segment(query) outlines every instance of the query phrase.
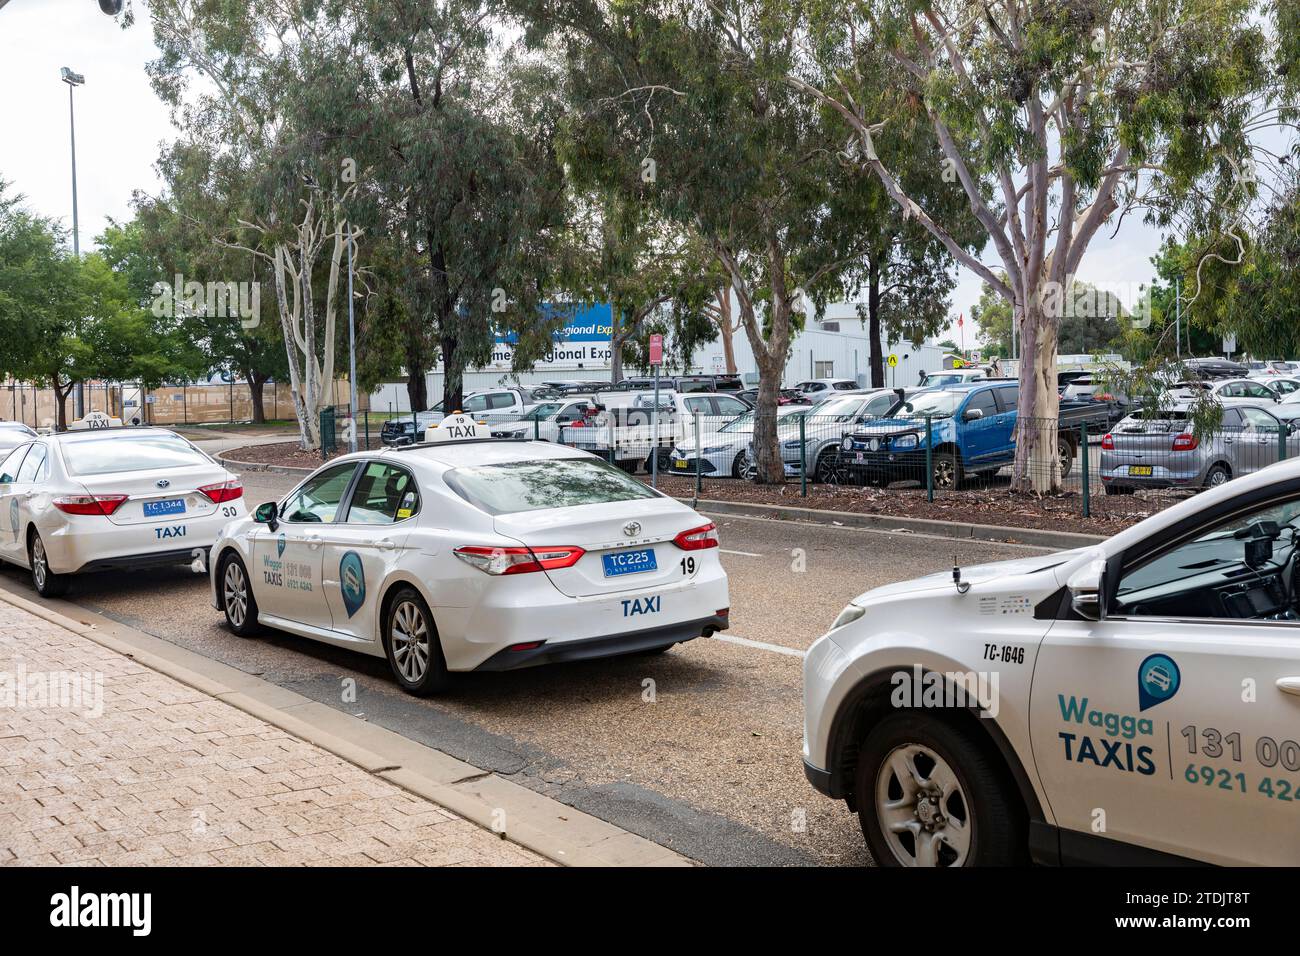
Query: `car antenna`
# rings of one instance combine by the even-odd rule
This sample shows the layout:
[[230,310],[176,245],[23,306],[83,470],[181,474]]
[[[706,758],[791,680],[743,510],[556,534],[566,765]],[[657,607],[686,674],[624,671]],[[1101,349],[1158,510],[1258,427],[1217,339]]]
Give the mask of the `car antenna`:
[[959,594],[964,594],[968,592],[971,586],[970,582],[963,582],[961,579],[961,570],[957,562],[957,557],[954,553],[954,561],[952,575],[954,584]]

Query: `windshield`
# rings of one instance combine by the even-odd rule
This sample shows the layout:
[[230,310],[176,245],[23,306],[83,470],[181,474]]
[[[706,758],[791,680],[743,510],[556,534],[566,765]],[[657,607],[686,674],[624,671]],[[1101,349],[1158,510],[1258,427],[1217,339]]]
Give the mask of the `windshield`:
[[886,413],[886,417],[923,417],[928,415],[938,418],[951,417],[967,394],[965,391],[947,391],[938,390],[919,392],[904,400],[897,403]]
[[739,432],[752,430],[755,412],[751,410],[746,412],[719,428],[718,432]]
[[540,420],[547,419],[557,414],[564,404],[556,401],[539,405],[527,413],[524,417],[525,420]]
[[648,486],[615,467],[596,459],[576,458],[515,462],[458,468],[446,473],[445,479],[449,487],[468,502],[488,514],[499,515],[657,497],[657,493]]
[[65,439],[62,443],[62,453],[69,472],[74,475],[84,476],[174,468],[210,464],[210,460],[181,437],[170,433],[153,434],[109,435],[83,439]]

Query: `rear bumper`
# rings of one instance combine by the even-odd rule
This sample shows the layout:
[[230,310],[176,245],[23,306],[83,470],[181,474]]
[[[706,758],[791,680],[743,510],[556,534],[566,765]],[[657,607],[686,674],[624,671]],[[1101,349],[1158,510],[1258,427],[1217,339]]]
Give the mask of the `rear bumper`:
[[716,614],[705,618],[648,629],[600,637],[554,643],[547,642],[526,650],[514,650],[507,648],[497,652],[474,669],[481,671],[504,671],[545,664],[589,660],[655,650],[727,629],[729,616]]
[[210,551],[210,547],[200,547],[133,555],[92,559],[76,569],[75,573],[83,573],[96,571],[164,566],[191,563],[197,556],[195,552],[202,552],[204,573],[207,569],[207,563]]
[[52,522],[47,518],[36,523],[44,542],[50,569],[56,573],[74,573],[190,562],[200,553],[206,557],[223,527],[247,513],[240,498],[237,516],[223,516],[216,512],[199,517],[159,519],[159,524],[144,523],[119,525],[98,517],[74,516]]

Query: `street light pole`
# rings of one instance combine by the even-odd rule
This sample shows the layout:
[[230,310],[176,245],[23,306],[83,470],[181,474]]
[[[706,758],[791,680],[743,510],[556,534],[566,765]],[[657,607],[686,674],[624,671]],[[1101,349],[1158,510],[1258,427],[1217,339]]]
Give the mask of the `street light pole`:
[[349,362],[350,408],[352,424],[350,443],[350,452],[357,452],[357,441],[356,416],[358,408],[357,390],[353,278],[353,231],[349,221],[348,228],[348,315],[349,337]]
[[[77,192],[75,137],[75,117],[73,101],[73,89],[85,83],[84,75],[76,73],[64,66],[61,70],[61,79],[68,85],[69,97],[70,133],[72,172],[73,246],[75,258],[80,259],[79,242],[79,224]],[[84,384],[78,381],[74,395],[74,413],[77,418],[84,416]]]

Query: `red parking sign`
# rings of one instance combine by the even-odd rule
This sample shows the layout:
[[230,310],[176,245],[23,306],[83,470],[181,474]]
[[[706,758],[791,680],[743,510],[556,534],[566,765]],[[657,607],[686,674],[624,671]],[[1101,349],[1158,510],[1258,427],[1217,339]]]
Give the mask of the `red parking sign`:
[[662,364],[663,360],[663,338],[662,334],[652,334],[649,340],[649,361],[651,366],[657,366]]

